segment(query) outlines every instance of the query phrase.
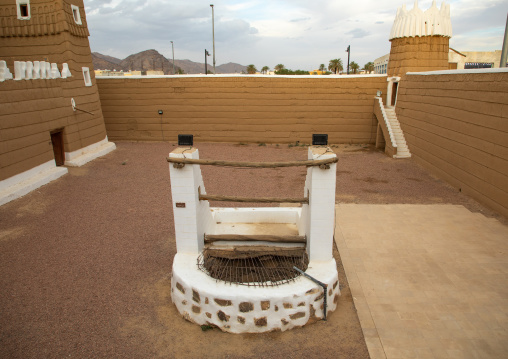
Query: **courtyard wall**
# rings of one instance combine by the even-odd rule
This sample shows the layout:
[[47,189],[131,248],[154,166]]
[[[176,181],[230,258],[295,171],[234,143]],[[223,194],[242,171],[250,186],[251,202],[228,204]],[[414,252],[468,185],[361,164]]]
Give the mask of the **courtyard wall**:
[[460,190],[508,217],[508,71],[504,69],[488,70],[459,70],[422,73],[409,73],[400,80],[396,108],[397,115],[413,158],[419,163]]
[[[377,121],[373,115],[373,100],[377,91],[386,89],[386,75],[360,76],[212,76],[185,76],[111,78],[107,77],[96,77],[108,136],[111,140],[176,141],[178,134],[193,134],[196,142],[244,142],[287,143],[298,141],[310,144],[312,133],[328,133],[330,143],[375,143]],[[164,110],[160,116],[157,110]]]

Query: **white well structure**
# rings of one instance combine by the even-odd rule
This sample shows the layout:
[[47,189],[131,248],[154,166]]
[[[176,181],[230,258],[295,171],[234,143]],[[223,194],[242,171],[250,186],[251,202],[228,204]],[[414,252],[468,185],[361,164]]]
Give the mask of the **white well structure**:
[[[302,207],[232,208],[211,208],[208,199],[214,199],[206,193],[199,165],[208,164],[200,162],[198,149],[179,147],[168,155],[174,213],[177,253],[174,258],[171,285],[172,300],[184,318],[199,325],[210,325],[232,333],[255,333],[279,330],[283,331],[308,324],[324,318],[325,310],[329,313],[335,310],[340,295],[336,263],[332,254],[333,244],[336,172],[336,156],[328,147],[312,146],[308,151],[307,171]],[[248,252],[252,249],[259,248],[269,251],[266,257],[278,252],[299,251],[309,260],[304,273],[318,281],[321,285],[303,275],[294,276],[285,281],[271,282],[242,283],[241,279],[230,281],[213,278],[210,272],[198,264],[204,252],[227,253],[234,256],[239,248]],[[273,238],[298,239],[281,242],[274,241]],[[329,162],[320,166],[308,163],[324,162]]]

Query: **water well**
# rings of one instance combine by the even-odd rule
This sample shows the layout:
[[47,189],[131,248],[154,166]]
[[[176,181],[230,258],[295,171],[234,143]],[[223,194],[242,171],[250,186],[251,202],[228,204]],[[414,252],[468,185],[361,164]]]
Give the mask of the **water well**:
[[[337,156],[327,146],[310,146],[308,152],[308,160],[303,161],[275,163],[232,162],[200,160],[198,149],[178,147],[168,156],[172,192],[177,252],[174,258],[171,285],[172,300],[185,319],[200,325],[211,325],[231,333],[251,333],[284,330],[302,326],[325,318],[326,314],[335,310],[340,293],[336,263],[332,255],[334,219],[336,171]],[[307,166],[307,174],[302,198],[250,198],[210,195],[206,193],[200,169],[201,165],[211,165],[266,168],[296,166]],[[302,203],[301,207],[214,208],[209,206],[209,200],[218,200],[244,202],[287,202]]]

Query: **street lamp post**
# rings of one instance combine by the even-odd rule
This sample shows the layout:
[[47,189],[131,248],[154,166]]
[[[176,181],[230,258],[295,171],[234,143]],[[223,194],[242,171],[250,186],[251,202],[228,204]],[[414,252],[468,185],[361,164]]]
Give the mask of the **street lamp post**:
[[216,62],[215,59],[215,48],[214,31],[214,5],[212,4],[210,4],[210,6],[212,9],[212,27],[213,45],[213,70],[214,74],[216,74],[215,67]]
[[174,44],[172,40],[171,42],[172,46],[172,50],[173,64],[173,75],[175,75],[175,71],[174,56]]
[[349,71],[350,55],[350,45],[348,45],[348,47],[346,51],[347,53],[348,51],[348,56],[347,71],[347,75],[349,75]]

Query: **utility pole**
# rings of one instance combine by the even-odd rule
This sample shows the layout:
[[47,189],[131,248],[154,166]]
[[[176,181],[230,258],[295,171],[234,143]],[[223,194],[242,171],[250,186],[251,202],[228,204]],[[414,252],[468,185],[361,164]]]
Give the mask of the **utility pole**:
[[171,41],[172,47],[173,63],[173,75],[175,75],[175,71],[174,56],[174,45],[173,41]]
[[347,70],[347,75],[349,75],[349,71],[350,55],[350,45],[348,45],[348,47],[346,51],[348,54]]
[[205,74],[206,76],[208,71],[207,68],[207,56],[210,56],[209,52],[205,49]]
[[212,4],[210,4],[210,6],[212,9],[212,27],[213,45],[213,70],[214,74],[216,74],[215,67],[216,62],[215,59],[215,47],[214,30],[214,5]]

